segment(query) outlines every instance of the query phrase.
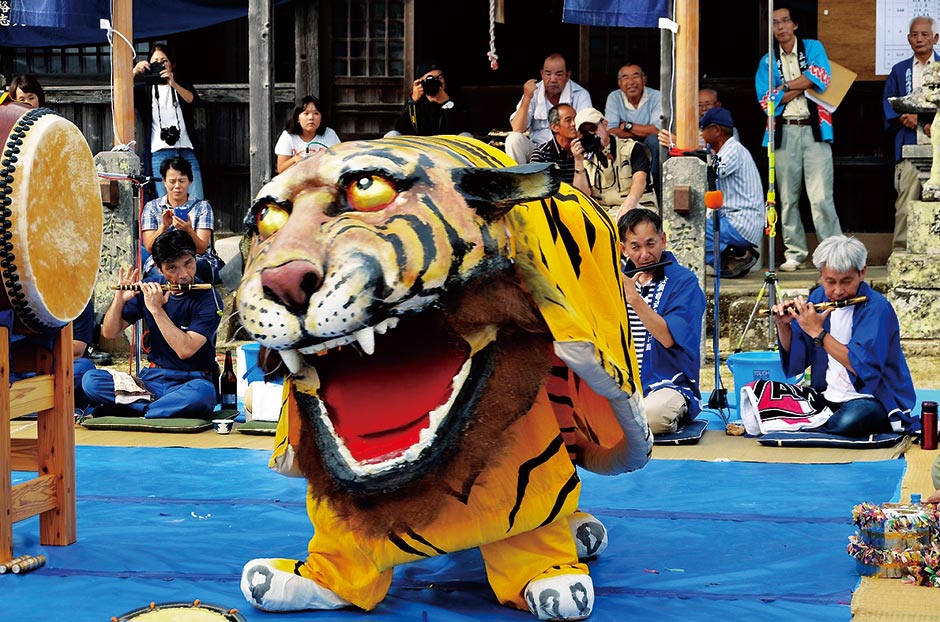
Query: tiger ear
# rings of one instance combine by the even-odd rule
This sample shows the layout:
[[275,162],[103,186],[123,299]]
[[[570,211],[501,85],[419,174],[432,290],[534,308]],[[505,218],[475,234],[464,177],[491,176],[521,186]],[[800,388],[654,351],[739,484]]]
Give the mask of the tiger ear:
[[453,172],[454,185],[464,197],[468,205],[474,209],[487,220],[494,220],[504,215],[516,204],[550,197],[558,192],[561,180],[558,166],[552,163],[532,163],[506,168],[480,168],[470,167],[458,169]]

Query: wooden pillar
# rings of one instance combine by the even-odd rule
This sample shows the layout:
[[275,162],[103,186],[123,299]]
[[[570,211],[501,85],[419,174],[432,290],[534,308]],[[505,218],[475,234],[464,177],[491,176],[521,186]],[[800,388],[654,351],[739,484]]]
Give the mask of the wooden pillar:
[[249,136],[250,186],[252,199],[273,174],[274,93],[273,40],[273,15],[272,0],[249,0],[249,95]]
[[675,46],[675,65],[674,70],[676,91],[675,95],[676,107],[674,111],[676,124],[677,146],[683,149],[697,149],[699,133],[698,123],[699,35],[699,0],[676,0],[674,18],[679,26]]
[[305,95],[314,95],[321,99],[324,105],[328,105],[321,94],[320,79],[320,66],[319,49],[321,44],[319,35],[320,5],[319,1],[311,2],[296,2],[294,12],[294,30],[296,63],[295,68],[295,101],[299,102]]
[[[135,124],[133,94],[133,53],[118,35],[113,35],[112,65],[114,116],[114,145],[126,144],[135,139]],[[133,0],[113,0],[112,28],[125,36],[129,41],[133,42]]]

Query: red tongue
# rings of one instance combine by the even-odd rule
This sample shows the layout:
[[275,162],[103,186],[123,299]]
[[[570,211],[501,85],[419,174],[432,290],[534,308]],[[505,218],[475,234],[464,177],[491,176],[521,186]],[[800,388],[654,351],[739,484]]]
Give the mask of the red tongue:
[[355,459],[359,462],[397,455],[418,442],[420,432],[429,425],[428,413],[449,399],[452,391],[452,380],[468,357],[465,344],[459,346],[443,335],[426,329],[420,333],[405,330],[401,327],[377,339],[375,355],[366,356],[356,347],[349,346],[314,361],[321,381],[320,393],[335,430]]

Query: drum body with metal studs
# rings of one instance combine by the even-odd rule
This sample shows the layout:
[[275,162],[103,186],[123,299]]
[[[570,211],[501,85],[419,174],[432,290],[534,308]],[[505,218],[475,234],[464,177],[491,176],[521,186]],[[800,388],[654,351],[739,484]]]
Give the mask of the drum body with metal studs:
[[59,328],[78,317],[93,294],[101,253],[103,216],[97,175],[92,155],[84,137],[75,125],[48,108],[32,109],[16,103],[0,105],[0,278],[0,307],[14,310],[18,327],[38,332]]

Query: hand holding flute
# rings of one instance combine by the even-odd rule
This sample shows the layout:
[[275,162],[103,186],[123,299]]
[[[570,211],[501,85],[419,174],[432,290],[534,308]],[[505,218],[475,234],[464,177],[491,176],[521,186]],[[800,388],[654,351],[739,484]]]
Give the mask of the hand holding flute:
[[[860,296],[844,300],[815,303],[813,306],[817,313],[827,309],[841,308],[863,303],[867,301],[867,296]],[[796,301],[792,300],[775,306],[771,309],[759,309],[758,315],[764,317],[774,314],[777,315],[787,313],[789,309],[796,308]]]
[[[213,285],[206,283],[178,284],[162,283],[164,284],[158,284],[162,291],[167,292],[180,292],[194,290],[202,290],[211,289]],[[140,292],[142,288],[140,283],[128,283],[124,284],[114,285],[109,288],[112,290]]]

